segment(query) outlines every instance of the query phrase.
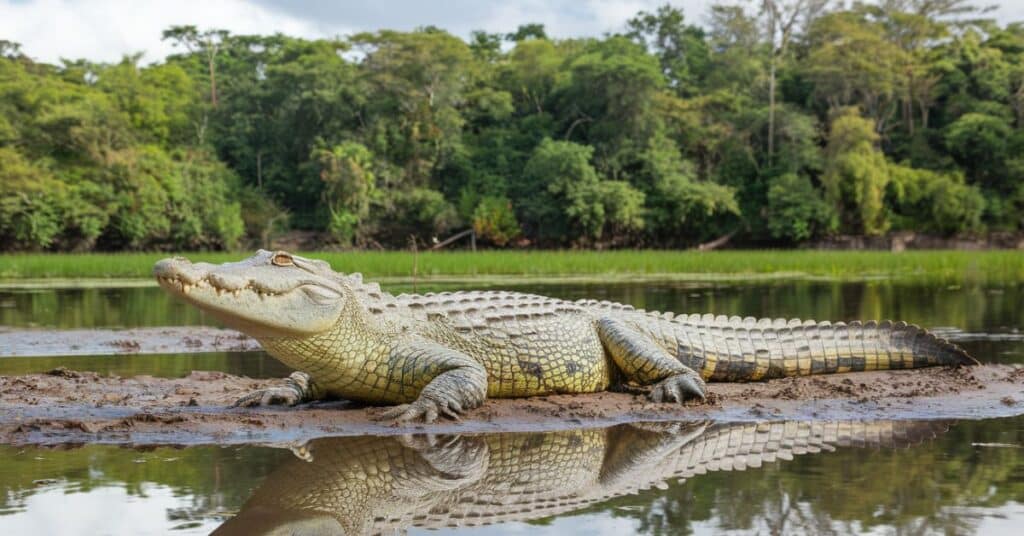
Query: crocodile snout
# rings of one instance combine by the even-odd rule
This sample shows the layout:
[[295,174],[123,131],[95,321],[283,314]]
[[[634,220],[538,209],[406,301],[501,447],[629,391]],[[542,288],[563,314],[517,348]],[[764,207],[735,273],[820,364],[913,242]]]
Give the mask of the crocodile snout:
[[206,277],[206,272],[199,268],[183,257],[175,257],[161,260],[156,263],[153,270],[153,274],[158,280],[167,279],[174,279],[189,284],[194,284]]

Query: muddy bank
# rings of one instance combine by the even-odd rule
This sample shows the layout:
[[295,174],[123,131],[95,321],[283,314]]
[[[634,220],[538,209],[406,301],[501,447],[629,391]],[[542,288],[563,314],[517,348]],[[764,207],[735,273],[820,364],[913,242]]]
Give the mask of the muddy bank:
[[120,330],[98,329],[70,330],[0,330],[0,357],[57,356],[130,354],[146,354],[255,351],[261,348],[256,341],[237,331],[200,326],[141,328]]
[[275,384],[278,380],[256,380],[214,372],[195,372],[186,378],[170,379],[144,376],[124,378],[58,369],[48,374],[0,377],[0,443],[60,444],[90,442],[134,444],[269,443],[296,443],[323,436],[428,432],[451,433],[509,430],[549,430],[641,421],[715,419],[728,421],[874,419],[951,419],[997,417],[1024,414],[1024,368],[989,365],[962,369],[935,368],[910,371],[891,371],[778,380],[753,384],[710,384],[710,403],[681,406],[651,403],[637,393],[602,393],[587,395],[562,395],[513,400],[493,400],[467,414],[463,420],[398,426],[374,420],[384,409],[342,401],[310,404],[293,408],[232,409],[226,406],[245,392]]

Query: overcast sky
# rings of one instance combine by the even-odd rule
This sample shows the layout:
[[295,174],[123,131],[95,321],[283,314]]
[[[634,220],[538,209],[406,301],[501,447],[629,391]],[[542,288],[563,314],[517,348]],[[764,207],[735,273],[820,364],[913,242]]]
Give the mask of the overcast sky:
[[[594,36],[621,29],[626,20],[640,10],[654,10],[666,0],[372,0],[361,2],[354,0],[35,0],[0,0],[0,38],[22,43],[24,53],[38,61],[57,62],[61,58],[86,58],[96,61],[116,61],[126,53],[145,52],[145,61],[158,61],[172,51],[170,44],[160,41],[161,31],[172,25],[193,24],[203,28],[225,28],[233,33],[268,34],[277,32],[304,37],[342,36],[359,31],[385,28],[407,30],[426,25],[436,25],[464,38],[474,29],[508,33],[522,23],[543,22],[549,34],[557,37]],[[1024,20],[1024,0],[982,0],[1001,7],[993,14],[1002,21]],[[716,0],[677,0],[669,2],[682,8],[690,22],[703,23],[708,6]]]

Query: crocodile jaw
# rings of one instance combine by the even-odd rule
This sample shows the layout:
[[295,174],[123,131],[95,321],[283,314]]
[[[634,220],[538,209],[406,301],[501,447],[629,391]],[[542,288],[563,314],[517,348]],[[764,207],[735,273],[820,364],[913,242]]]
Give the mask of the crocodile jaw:
[[[204,263],[193,263],[180,257],[161,260],[154,266],[154,274],[161,288],[209,313],[226,325],[258,339],[315,335],[333,327],[340,317],[347,292],[336,280],[323,273],[322,266],[282,252],[273,253],[261,250],[254,256],[241,262],[216,265]],[[274,259],[286,258],[291,262],[285,265],[274,264]]]

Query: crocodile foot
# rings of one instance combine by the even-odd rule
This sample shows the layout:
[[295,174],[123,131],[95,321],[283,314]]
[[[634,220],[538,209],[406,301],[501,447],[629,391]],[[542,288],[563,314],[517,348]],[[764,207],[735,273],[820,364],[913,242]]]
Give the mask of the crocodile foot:
[[655,384],[648,395],[649,399],[654,402],[674,402],[681,403],[688,399],[698,398],[706,401],[706,384],[698,375],[685,373],[671,376]]
[[445,399],[437,400],[422,396],[412,403],[399,405],[389,409],[377,417],[377,420],[393,420],[397,422],[407,422],[421,419],[426,423],[431,423],[437,420],[440,414],[459,421],[461,413],[470,408],[465,408],[458,401]]
[[285,385],[258,390],[241,397],[233,403],[231,407],[245,407],[279,405],[292,406],[315,399],[315,390],[309,375],[302,372],[293,372],[285,381]]
[[478,480],[484,476],[490,460],[488,444],[479,437],[451,435],[418,434],[414,435],[406,434],[396,438],[399,443],[408,448],[417,452],[423,460],[439,473],[444,476],[443,480],[436,482],[446,489],[452,489]]

